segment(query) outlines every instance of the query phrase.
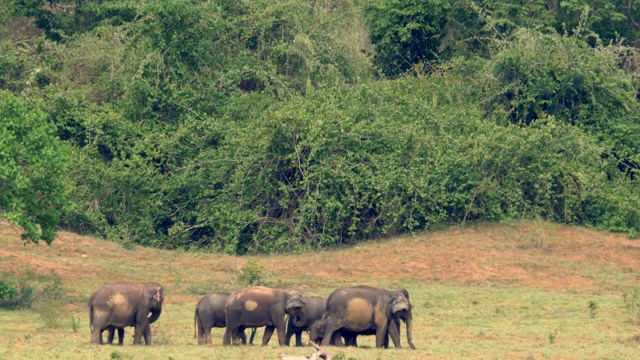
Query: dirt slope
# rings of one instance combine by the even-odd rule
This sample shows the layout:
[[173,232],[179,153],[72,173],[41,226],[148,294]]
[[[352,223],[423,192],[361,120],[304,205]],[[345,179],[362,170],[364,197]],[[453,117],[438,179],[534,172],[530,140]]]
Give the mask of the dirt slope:
[[[405,281],[450,281],[506,284],[511,283],[552,288],[583,289],[608,287],[608,269],[633,274],[640,270],[640,241],[629,240],[623,235],[555,225],[542,222],[522,222],[510,226],[504,225],[486,224],[408,236],[387,240],[378,240],[351,247],[305,254],[237,257],[227,255],[191,253],[138,247],[132,251],[124,249],[118,244],[62,231],[52,244],[24,245],[20,237],[20,229],[12,226],[5,221],[0,221],[0,271],[18,274],[28,271],[59,274],[65,283],[85,286],[71,286],[70,291],[110,281],[145,281],[151,278],[195,291],[196,287],[210,289],[232,287],[240,270],[251,259],[264,267],[266,276],[276,285],[281,284],[309,288],[329,282],[349,284],[359,282],[373,284]],[[637,276],[631,276],[627,281],[638,281]]]

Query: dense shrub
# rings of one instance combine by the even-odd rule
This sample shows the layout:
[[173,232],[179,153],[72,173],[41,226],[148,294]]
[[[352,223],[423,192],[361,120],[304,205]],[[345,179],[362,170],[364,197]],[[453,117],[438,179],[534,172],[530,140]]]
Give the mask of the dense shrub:
[[[639,234],[637,169],[640,162],[639,60],[637,50],[619,44],[633,44],[637,32],[631,20],[638,10],[634,2],[570,1],[424,1],[194,1],[108,0],[99,2],[34,0],[0,3],[0,113],[0,215],[25,227],[28,238],[54,240],[56,226],[104,237],[130,247],[134,244],[171,248],[190,247],[234,253],[289,251],[342,244],[446,224],[533,217]],[[616,31],[630,38],[616,40]]]

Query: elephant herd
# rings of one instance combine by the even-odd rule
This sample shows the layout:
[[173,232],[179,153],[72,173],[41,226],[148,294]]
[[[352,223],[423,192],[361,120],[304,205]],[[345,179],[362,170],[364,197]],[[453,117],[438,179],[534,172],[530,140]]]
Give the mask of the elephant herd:
[[[262,344],[267,345],[276,330],[279,346],[289,346],[291,338],[295,334],[297,346],[303,346],[301,336],[303,331],[308,331],[310,340],[323,345],[347,346],[357,346],[357,336],[362,335],[375,335],[376,347],[389,347],[389,337],[397,349],[402,347],[400,342],[401,322],[405,322],[407,342],[415,350],[412,340],[412,308],[407,290],[390,291],[385,289],[368,286],[359,286],[336,289],[327,298],[315,296],[303,296],[299,291],[288,291],[258,286],[238,290],[232,293],[218,292],[206,295],[196,304],[194,320],[198,345],[211,344],[211,331],[213,327],[225,328],[223,344],[247,343],[245,330],[250,327],[252,331],[249,342],[252,343],[257,327],[265,327]],[[107,331],[109,345],[113,341],[117,329],[119,344],[123,345],[124,327],[134,326],[134,345],[140,344],[143,337],[147,345],[151,344],[150,324],[159,319],[164,299],[162,285],[151,282],[146,284],[124,283],[106,284],[97,289],[90,297],[88,302],[92,344],[103,344],[102,332]]]

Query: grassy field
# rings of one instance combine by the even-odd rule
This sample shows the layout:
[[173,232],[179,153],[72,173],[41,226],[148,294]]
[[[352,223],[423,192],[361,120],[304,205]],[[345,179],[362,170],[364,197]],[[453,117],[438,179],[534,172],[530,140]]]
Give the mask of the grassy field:
[[[525,222],[510,224],[483,224],[372,242],[342,249],[291,255],[255,256],[238,257],[132,247],[62,232],[52,245],[23,245],[19,230],[0,221],[0,271],[5,279],[25,279],[40,295],[29,310],[0,311],[0,359],[88,359],[278,359],[280,355],[312,355],[314,348],[279,348],[275,336],[268,346],[221,346],[223,329],[214,329],[214,346],[195,346],[193,316],[195,304],[207,292],[242,288],[237,279],[250,261],[263,267],[257,274],[272,287],[301,290],[305,295],[327,295],[337,287],[364,284],[392,289],[407,288],[414,308],[414,343],[418,349],[374,349],[374,337],[360,337],[360,348],[327,348],[335,358],[350,359],[637,359],[640,347],[640,241],[628,240],[625,236],[539,222]],[[133,329],[128,327],[125,347],[91,345],[86,301],[90,293],[101,284],[115,281],[157,281],[164,285],[166,298],[161,318],[152,326],[153,346],[131,347]]]

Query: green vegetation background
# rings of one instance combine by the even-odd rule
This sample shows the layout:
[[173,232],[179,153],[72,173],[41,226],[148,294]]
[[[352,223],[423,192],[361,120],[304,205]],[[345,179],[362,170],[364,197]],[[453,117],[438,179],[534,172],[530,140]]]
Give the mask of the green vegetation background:
[[626,233],[633,237],[640,235],[640,56],[640,2],[625,0],[440,1],[360,0],[175,0],[11,0],[0,3],[0,215],[25,228],[25,239],[52,241],[59,227],[128,244],[234,253],[292,251],[330,246],[449,224],[534,217]]

